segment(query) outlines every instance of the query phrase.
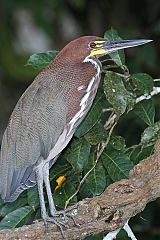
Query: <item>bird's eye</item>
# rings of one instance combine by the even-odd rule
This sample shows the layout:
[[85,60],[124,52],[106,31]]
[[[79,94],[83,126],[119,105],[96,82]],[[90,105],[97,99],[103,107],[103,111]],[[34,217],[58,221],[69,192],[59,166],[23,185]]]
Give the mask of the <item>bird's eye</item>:
[[90,48],[95,48],[96,47],[96,43],[95,42],[91,42],[89,45]]

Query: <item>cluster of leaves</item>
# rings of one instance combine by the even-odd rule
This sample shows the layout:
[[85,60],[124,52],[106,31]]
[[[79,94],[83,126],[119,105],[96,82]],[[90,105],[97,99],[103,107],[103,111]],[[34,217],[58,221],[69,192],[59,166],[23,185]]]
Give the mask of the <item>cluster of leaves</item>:
[[[103,59],[104,64],[103,68],[104,72],[101,86],[99,88],[97,95],[91,108],[87,116],[77,129],[72,140],[68,146],[63,152],[56,163],[52,168],[50,172],[50,179],[54,200],[58,209],[64,208],[66,202],[75,192],[84,176],[93,168],[84,181],[78,193],[71,199],[70,204],[74,204],[80,200],[89,197],[100,195],[105,189],[111,183],[127,177],[130,170],[140,161],[153,153],[153,145],[160,134],[160,122],[155,122],[155,107],[152,99],[145,100],[137,102],[136,100],[141,96],[148,96],[153,89],[154,83],[153,78],[144,73],[130,74],[125,62],[125,58],[124,51],[123,50],[110,54],[110,59]],[[36,219],[40,218],[39,200],[36,186],[21,194],[21,195],[14,203],[6,203],[0,202],[0,229],[18,227],[25,223],[29,223]],[[123,125],[123,118],[131,111],[146,124],[146,129],[142,133],[140,141],[138,145],[127,147],[127,143],[123,137],[116,134],[116,125],[113,132],[110,131],[113,124],[118,124],[120,119]],[[35,54],[30,57],[27,64],[36,68],[40,69],[45,67],[53,60],[57,53],[57,51]],[[111,40],[116,40],[120,38],[117,33],[113,28],[105,33],[105,37]],[[55,192],[56,183],[56,179],[63,174],[67,179]],[[107,60],[113,64],[110,65],[106,64]]]

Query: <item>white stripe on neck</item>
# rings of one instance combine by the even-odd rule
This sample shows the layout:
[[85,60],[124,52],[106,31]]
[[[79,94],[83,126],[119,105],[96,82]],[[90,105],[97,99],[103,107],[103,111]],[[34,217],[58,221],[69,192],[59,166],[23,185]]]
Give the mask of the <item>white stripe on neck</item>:
[[76,122],[79,118],[83,117],[83,113],[85,108],[87,104],[87,101],[90,95],[92,88],[93,85],[96,79],[100,77],[101,71],[101,67],[99,65],[94,59],[88,57],[88,56],[84,59],[83,63],[90,63],[95,66],[94,67],[96,70],[97,71],[95,76],[93,76],[89,83],[87,88],[86,91],[85,95],[82,98],[80,104],[80,109],[71,120],[69,123],[70,127],[69,132],[68,130],[67,136],[68,136],[74,127],[74,126]]

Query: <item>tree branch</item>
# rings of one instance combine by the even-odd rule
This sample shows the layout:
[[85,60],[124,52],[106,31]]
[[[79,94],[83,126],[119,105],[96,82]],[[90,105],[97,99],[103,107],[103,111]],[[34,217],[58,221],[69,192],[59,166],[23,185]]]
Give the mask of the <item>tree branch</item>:
[[[63,230],[67,238],[72,240],[77,239],[84,239],[86,236],[95,234],[99,232],[108,231],[112,231],[122,227],[127,221],[129,219],[134,216],[145,208],[147,203],[153,201],[160,196],[160,140],[155,145],[155,153],[151,156],[137,164],[129,174],[129,179],[122,180],[113,184],[108,187],[104,193],[99,196],[79,202],[75,208],[70,208],[70,213],[74,216],[77,223],[80,224],[80,227],[75,227],[71,219],[68,219],[68,223],[70,228]],[[24,226],[20,228],[16,229],[8,230],[4,230],[0,232],[0,240],[19,239],[24,240],[28,239],[32,240],[51,239],[62,239],[61,233],[54,224],[49,224],[48,230],[48,234],[46,237],[44,230],[44,226],[42,221],[33,224],[29,226]]]
[[151,97],[159,94],[160,92],[160,87],[153,87],[153,89],[149,94],[143,95],[139,97],[136,99],[136,103],[138,103],[144,100],[152,99],[151,98]]

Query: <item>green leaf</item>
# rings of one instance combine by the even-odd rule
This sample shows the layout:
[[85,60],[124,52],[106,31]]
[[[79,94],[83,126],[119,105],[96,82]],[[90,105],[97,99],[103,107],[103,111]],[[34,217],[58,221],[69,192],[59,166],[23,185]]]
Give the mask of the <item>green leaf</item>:
[[[74,186],[71,182],[67,181],[68,182],[64,182],[66,183],[61,186],[63,187],[61,187],[54,192],[54,195],[53,195],[56,207],[60,208],[60,209],[64,208],[66,202],[69,198],[70,197],[76,192],[76,188]],[[77,203],[77,198],[76,196],[70,201],[70,205]]]
[[57,161],[50,170],[50,176],[49,174],[50,180],[51,182],[53,179],[57,179],[59,176],[64,175],[67,171],[71,170],[71,166],[70,165],[66,160],[62,159],[62,156],[60,156],[57,160]]
[[121,136],[112,135],[110,141],[110,143],[114,149],[123,151],[124,150],[126,146],[125,141],[125,139]]
[[27,203],[27,198],[25,198],[19,197],[16,201],[8,203],[5,203],[0,209],[0,216],[3,217],[10,213],[11,212],[12,212],[18,208],[20,208],[26,205]]
[[34,212],[39,205],[39,196],[37,186],[33,187],[27,190],[28,204],[33,208]]
[[0,208],[5,204],[3,200],[1,198],[0,201]]
[[128,148],[127,148],[125,152],[125,154],[127,154],[130,160],[135,164],[137,164],[138,163],[139,155],[141,151],[141,146],[136,146]]
[[[109,53],[109,55],[114,61],[118,66],[121,66],[125,64],[125,57],[124,50],[120,50],[112,53]],[[106,31],[104,35],[105,39],[106,37],[107,39],[112,41],[113,40],[121,40],[123,39],[119,37],[117,31],[115,29],[111,28],[111,30]]]
[[48,52],[41,53],[37,53],[30,56],[27,62],[26,66],[30,65],[35,68],[41,69],[46,67],[51,63],[58,53],[58,51],[46,51]]
[[85,139],[92,145],[96,145],[100,143],[106,138],[107,134],[107,133],[103,125],[104,124],[98,123],[88,132],[88,133],[84,135]]
[[[101,161],[99,161],[96,165],[95,167],[88,176],[85,182],[86,182],[87,186],[88,186],[90,191],[92,192],[93,196],[100,195],[104,190],[106,186],[106,181],[105,170]],[[86,173],[94,166],[96,159],[96,157],[94,153],[92,153],[89,158],[89,162],[86,169],[85,168],[85,173]]]
[[108,71],[105,76],[104,81],[104,91],[107,99],[112,105],[115,111],[118,116],[122,115],[126,110],[128,107],[130,111],[134,104],[134,100],[135,101],[133,94],[131,92],[127,91],[125,87],[121,77],[116,74],[116,73]]
[[133,74],[131,77],[133,83],[136,88],[141,91],[142,94],[146,94],[150,93],[153,89],[154,84],[153,80],[151,76],[145,73],[135,73],[137,74]]
[[72,184],[75,188],[79,185],[82,175],[83,174],[76,171],[73,169],[67,173],[66,176],[67,181],[71,182]]
[[152,126],[154,123],[155,111],[155,107],[152,100],[147,100],[143,101],[135,105],[134,112],[137,116],[141,118],[147,125]]
[[117,181],[124,178],[128,178],[128,174],[129,172],[133,167],[133,163],[132,163],[127,155],[121,152],[114,149],[110,146],[108,146],[104,151],[101,157],[104,165],[109,175],[113,181]]
[[90,198],[94,196],[93,195],[90,189],[90,187],[85,183],[87,182],[84,182],[79,191],[78,195],[78,199],[81,200],[86,198]]
[[89,112],[85,118],[82,122],[78,127],[74,135],[79,138],[80,137],[87,133],[98,121],[100,118],[102,113],[103,103],[105,99],[105,97],[104,93],[100,92],[96,95],[96,97],[91,108]]
[[141,144],[151,144],[157,140],[160,136],[160,121],[156,122],[153,126],[148,126],[150,127],[146,128],[142,134],[141,139]]
[[151,146],[143,147],[143,145],[140,152],[137,158],[137,163],[144,159],[145,159],[150,156],[154,153],[154,145]]
[[130,159],[134,164],[138,164],[141,160],[145,159],[151,155],[152,155],[154,151],[154,147],[153,145],[151,146],[146,146],[148,147],[140,146],[136,146],[128,148],[125,153],[127,154]]
[[76,139],[74,138],[71,143],[69,148],[67,150],[65,154],[65,156],[66,160],[70,163],[75,171],[82,171],[84,166],[87,164],[89,155],[90,153],[90,146],[89,142],[87,142],[84,138],[78,139]]
[[8,229],[17,227],[24,223],[24,222],[26,219],[27,218],[33,213],[33,209],[29,206],[27,206],[17,209],[14,211],[8,214],[1,220],[0,225],[0,230],[4,229]]
[[42,218],[41,215],[41,210],[42,209],[38,208],[34,216],[34,220],[38,220]]

